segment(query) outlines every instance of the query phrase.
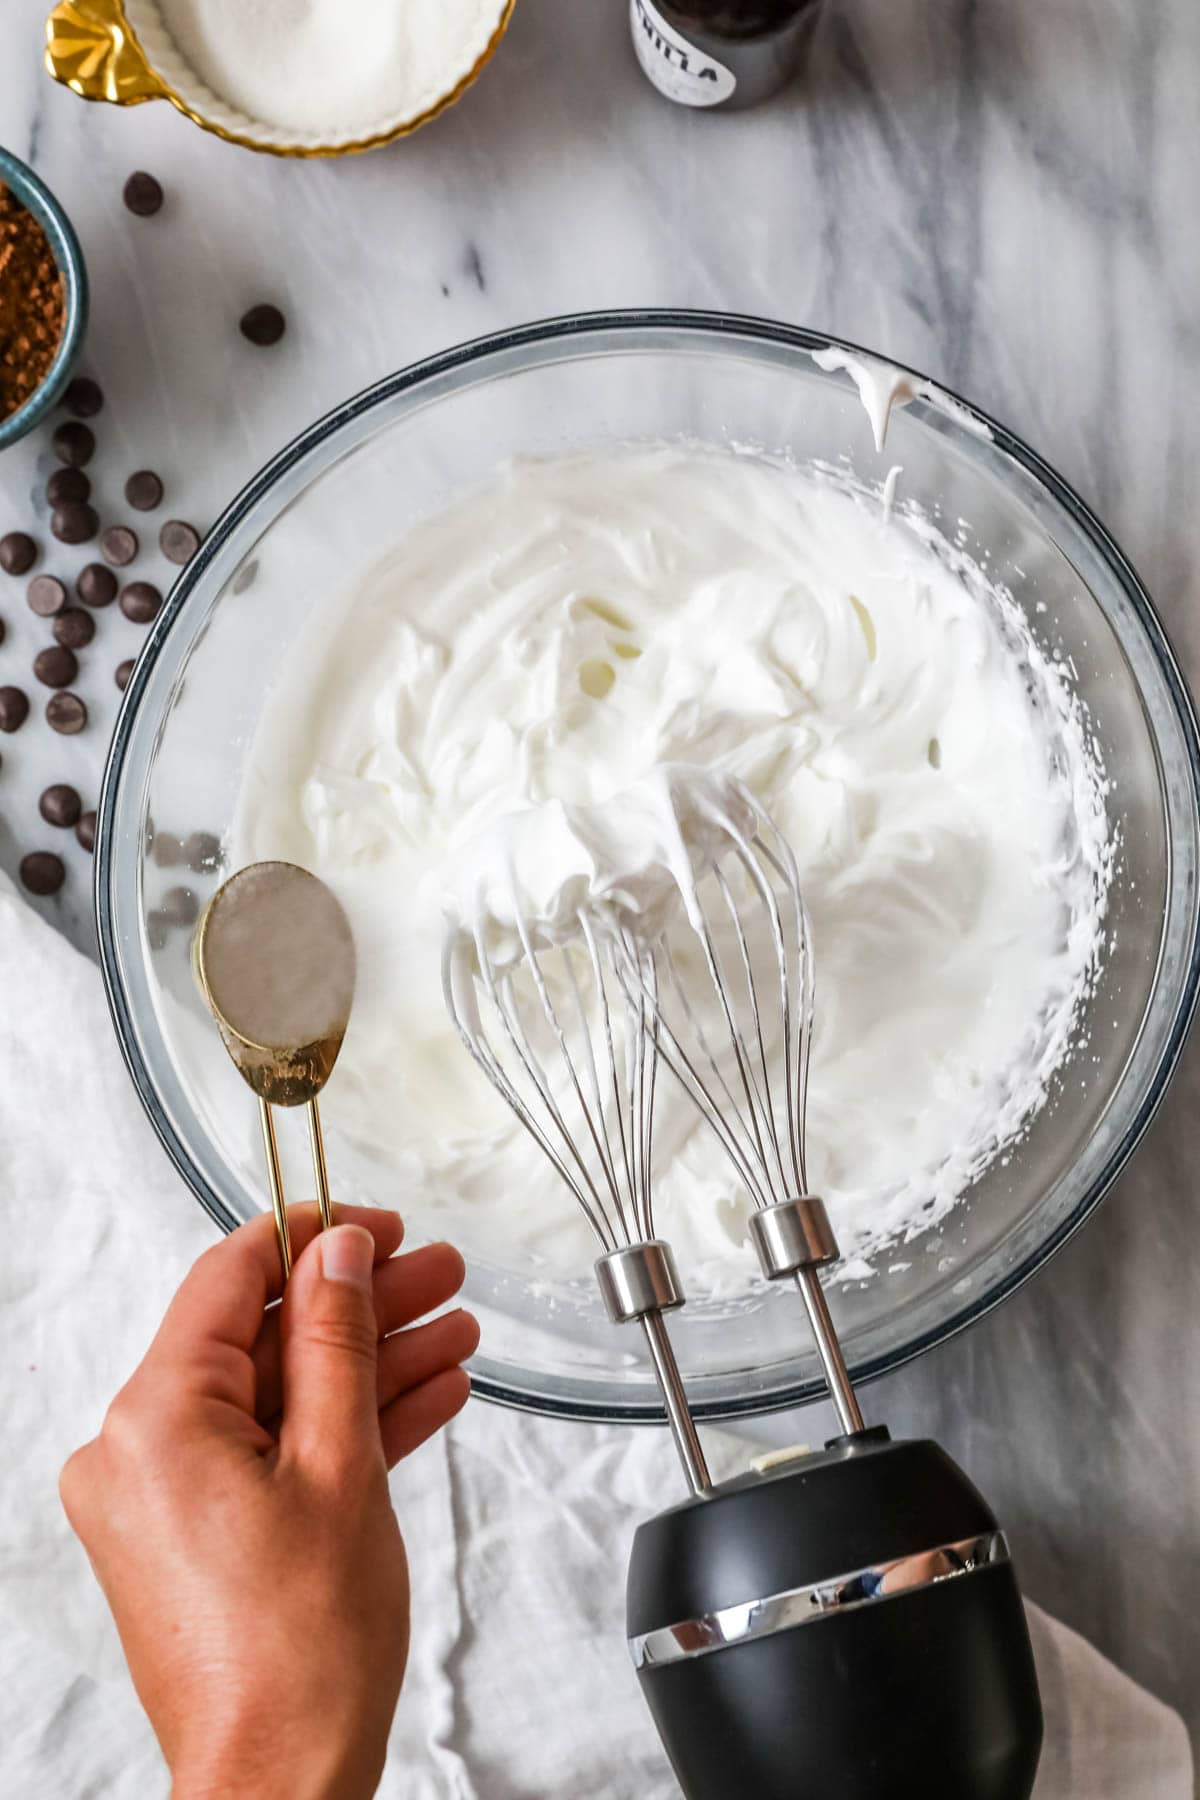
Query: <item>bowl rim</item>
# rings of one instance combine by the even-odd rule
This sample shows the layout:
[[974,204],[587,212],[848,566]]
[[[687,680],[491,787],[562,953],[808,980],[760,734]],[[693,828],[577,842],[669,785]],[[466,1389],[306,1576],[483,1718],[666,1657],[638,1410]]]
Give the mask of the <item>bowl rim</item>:
[[81,246],[65,209],[42,179],[16,155],[0,146],[0,183],[9,186],[36,219],[47,237],[64,285],[64,324],[58,347],[44,379],[21,407],[0,421],[0,450],[15,442],[35,427],[59,398],[66,385],[80,349],[87,322],[89,306],[88,280]]
[[[486,375],[489,362],[501,363],[520,349],[627,334],[631,351],[653,348],[646,336],[712,338],[779,346],[807,353],[831,348],[892,367],[944,396],[1049,493],[1112,570],[1146,635],[1185,740],[1192,812],[1200,816],[1200,728],[1188,685],[1155,606],[1131,563],[1089,506],[1057,472],[1015,433],[954,391],[916,369],[834,335],[746,314],[693,309],[639,308],[565,314],[480,336],[418,361],[376,382],[330,410],[281,448],[231,501],[173,587],[139,656],[118,713],[98,801],[94,896],[102,976],[120,1050],[141,1102],[170,1160],[205,1210],[226,1233],[239,1223],[195,1169],[158,1103],[156,1091],[139,1049],[120,969],[113,910],[112,848],[124,761],[148,677],[171,630],[223,544],[281,478],[329,437],[385,402],[466,367]],[[1158,1111],[1178,1064],[1200,996],[1200,912],[1194,910],[1181,990],[1163,1049],[1144,1096],[1122,1136],[1073,1210],[1025,1256],[943,1320],[888,1352],[851,1362],[851,1373],[859,1384],[891,1373],[973,1325],[1031,1280],[1088,1220],[1122,1173]],[[549,1417],[628,1423],[663,1423],[666,1412],[655,1400],[631,1398],[618,1409],[609,1403],[517,1391],[491,1374],[472,1369],[472,1389],[485,1399]],[[694,1415],[703,1421],[730,1420],[774,1413],[826,1397],[822,1379],[810,1378],[742,1399],[695,1399]]]

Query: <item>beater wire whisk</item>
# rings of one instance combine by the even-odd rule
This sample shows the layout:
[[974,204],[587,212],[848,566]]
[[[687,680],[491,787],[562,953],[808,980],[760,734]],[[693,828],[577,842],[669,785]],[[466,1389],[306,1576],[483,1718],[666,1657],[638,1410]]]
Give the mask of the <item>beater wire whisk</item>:
[[563,944],[537,943],[520,917],[512,953],[500,961],[481,930],[450,934],[444,947],[442,973],[446,1005],[468,1051],[574,1195],[602,1249],[595,1272],[610,1319],[641,1322],[679,1455],[693,1491],[702,1494],[712,1485],[663,1315],[684,1302],[670,1247],[654,1233],[651,1176],[654,1101],[659,1041],[655,1003],[656,973],[652,959],[631,951],[639,970],[635,982],[622,982],[614,967],[615,942],[582,911],[576,919],[577,935]]
[[809,1061],[814,1005],[811,935],[795,855],[765,811],[739,783],[739,795],[753,828],[744,832],[729,815],[710,813],[704,821],[707,856],[684,909],[653,945],[643,945],[627,927],[617,934],[617,968],[628,999],[640,999],[651,1015],[659,1056],[692,1099],[720,1143],[754,1203],[749,1230],[767,1279],[793,1278],[801,1292],[835,1410],[845,1434],[861,1432],[864,1424],[817,1271],[839,1254],[824,1204],[808,1192],[805,1140]]

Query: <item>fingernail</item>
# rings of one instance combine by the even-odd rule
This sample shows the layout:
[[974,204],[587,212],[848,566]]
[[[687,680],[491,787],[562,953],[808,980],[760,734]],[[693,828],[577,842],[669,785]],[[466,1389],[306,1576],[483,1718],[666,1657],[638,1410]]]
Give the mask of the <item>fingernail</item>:
[[318,1239],[322,1272],[325,1279],[367,1289],[371,1284],[374,1256],[374,1239],[365,1228],[353,1225],[345,1225],[323,1232]]

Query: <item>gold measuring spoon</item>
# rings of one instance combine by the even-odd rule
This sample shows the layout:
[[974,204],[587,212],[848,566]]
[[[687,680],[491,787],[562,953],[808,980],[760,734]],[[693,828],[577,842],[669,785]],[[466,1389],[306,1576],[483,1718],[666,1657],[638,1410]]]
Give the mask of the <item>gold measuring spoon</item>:
[[284,861],[252,864],[232,876],[211,899],[198,922],[192,947],[196,977],[232,1060],[258,1098],[270,1190],[285,1282],[291,1273],[291,1248],[272,1106],[305,1106],[322,1229],[333,1224],[324,1142],[316,1098],[331,1074],[344,1039],[354,995],[356,960],[353,938],[344,909],[326,885],[308,871]]

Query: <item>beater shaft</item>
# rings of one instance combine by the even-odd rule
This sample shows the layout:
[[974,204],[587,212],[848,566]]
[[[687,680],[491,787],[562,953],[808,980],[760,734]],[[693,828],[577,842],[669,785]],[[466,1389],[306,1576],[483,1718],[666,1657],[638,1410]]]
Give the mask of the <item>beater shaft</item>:
[[705,1494],[712,1485],[704,1453],[689,1408],[686,1392],[665,1324],[664,1313],[679,1308],[685,1301],[670,1245],[659,1238],[624,1246],[599,1258],[595,1265],[596,1278],[610,1319],[619,1324],[639,1321],[643,1326],[679,1458],[694,1494]]
[[644,1314],[641,1321],[658,1380],[677,1452],[692,1491],[696,1495],[706,1494],[711,1488],[712,1483],[705,1456],[689,1407],[683,1382],[662,1314],[657,1311]]
[[855,1394],[816,1267],[808,1267],[797,1272],[794,1279],[803,1299],[829,1390],[843,1433],[850,1436],[865,1430],[864,1419]]
[[793,1277],[802,1296],[831,1397],[844,1433],[850,1435],[864,1430],[864,1420],[856,1398],[818,1271],[838,1259],[838,1246],[823,1201],[812,1194],[787,1199],[754,1212],[749,1220],[749,1232],[765,1276],[772,1281]]

